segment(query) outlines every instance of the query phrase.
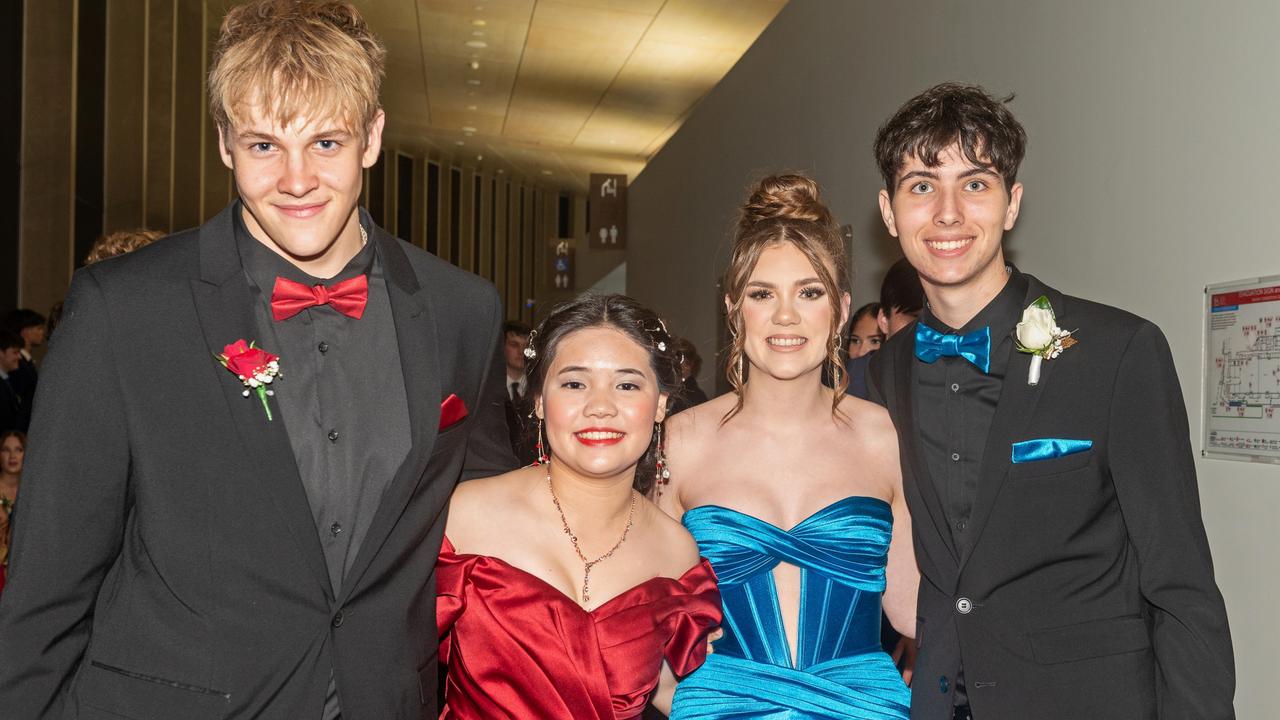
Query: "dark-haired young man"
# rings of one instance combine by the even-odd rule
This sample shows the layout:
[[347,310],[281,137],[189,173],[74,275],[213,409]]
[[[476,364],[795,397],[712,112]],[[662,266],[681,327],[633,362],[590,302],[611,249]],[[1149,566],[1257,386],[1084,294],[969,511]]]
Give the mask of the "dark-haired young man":
[[22,429],[19,425],[22,415],[22,404],[20,398],[13,388],[13,379],[21,364],[24,342],[20,336],[4,328],[0,328],[0,433]]
[[47,327],[46,317],[35,311],[27,308],[20,308],[11,312],[6,319],[5,327],[20,337],[23,343],[20,353],[20,364],[18,369],[12,373],[9,381],[21,404],[21,408],[16,429],[26,432],[30,424],[32,405],[38,383],[39,376],[32,349],[43,345],[46,339]]
[[0,615],[0,717],[26,720],[88,718],[427,720],[438,716],[434,569],[444,530],[446,504],[458,479],[497,474],[515,466],[502,424],[501,304],[492,285],[386,233],[358,206],[363,171],[377,161],[385,117],[378,99],[386,51],[352,4],[341,0],[256,0],[228,11],[213,57],[209,96],[224,163],[233,171],[238,198],[205,225],[76,272],[54,344],[45,360],[22,487],[23,499]]
[[877,324],[886,339],[893,336],[917,319],[925,303],[924,293],[918,273],[909,260],[904,257],[894,262],[886,273],[881,285]]
[[879,194],[883,220],[921,279],[928,304],[918,321],[888,341],[869,368],[872,397],[888,407],[897,428],[921,578],[912,717],[918,720],[1080,720],[1221,720],[1233,717],[1234,667],[1226,614],[1214,577],[1200,510],[1186,414],[1169,348],[1158,327],[1129,313],[1061,293],[1005,263],[1002,236],[1015,225],[1024,188],[1016,179],[1026,134],[1005,106],[978,87],[944,83],[908,101],[878,132],[874,150],[886,186]]

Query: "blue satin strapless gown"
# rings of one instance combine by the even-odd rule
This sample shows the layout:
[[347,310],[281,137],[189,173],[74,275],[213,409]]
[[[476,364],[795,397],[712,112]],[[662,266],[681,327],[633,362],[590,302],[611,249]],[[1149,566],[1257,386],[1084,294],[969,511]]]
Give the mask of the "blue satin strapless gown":
[[[725,633],[703,666],[678,683],[671,720],[733,719],[804,720],[908,720],[910,692],[880,642],[881,596],[885,587],[885,568],[892,527],[892,509],[886,502],[875,498],[856,496],[836,501],[787,531],[751,516],[712,504],[689,510],[682,519],[716,572],[723,604]],[[771,571],[781,562],[801,568],[801,580],[796,665],[792,663]]]

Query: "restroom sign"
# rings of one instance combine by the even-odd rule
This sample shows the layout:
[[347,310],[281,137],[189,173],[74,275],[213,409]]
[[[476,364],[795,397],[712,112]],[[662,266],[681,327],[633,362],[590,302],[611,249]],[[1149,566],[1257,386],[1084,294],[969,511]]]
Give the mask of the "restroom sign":
[[563,239],[552,240],[552,252],[548,254],[550,259],[549,276],[549,281],[552,287],[557,290],[572,290],[575,284],[574,269],[574,250],[569,240]]
[[627,176],[623,174],[599,174],[593,173],[590,177],[590,222],[588,244],[591,249],[626,249],[627,205]]

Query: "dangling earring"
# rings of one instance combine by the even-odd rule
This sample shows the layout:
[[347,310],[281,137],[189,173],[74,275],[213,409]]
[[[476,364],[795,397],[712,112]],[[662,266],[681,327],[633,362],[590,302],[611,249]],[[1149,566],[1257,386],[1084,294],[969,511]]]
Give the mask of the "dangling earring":
[[735,362],[735,373],[740,385],[744,382],[743,371],[743,356],[746,351],[738,351]]
[[830,364],[831,375],[833,387],[838,385],[840,381],[842,371],[842,367],[838,360],[840,356],[839,352],[840,336],[836,333],[832,338],[830,354],[828,360]]
[[658,497],[661,496],[663,487],[669,484],[670,474],[667,464],[664,451],[662,437],[662,423],[655,423],[655,432],[657,437],[656,454],[655,478]]
[[541,418],[538,418],[537,438],[536,447],[537,458],[534,463],[534,466],[540,466],[549,463],[550,459],[547,453],[546,447],[543,436],[543,422]]

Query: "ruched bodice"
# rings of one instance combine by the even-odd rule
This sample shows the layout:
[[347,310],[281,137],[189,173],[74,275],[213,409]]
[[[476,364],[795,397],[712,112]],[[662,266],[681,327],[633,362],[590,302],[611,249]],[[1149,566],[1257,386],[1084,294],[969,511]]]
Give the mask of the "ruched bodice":
[[[892,507],[877,498],[854,496],[834,502],[788,530],[734,510],[710,504],[689,510],[682,520],[717,573],[724,612],[724,633],[707,664],[679,685],[672,720],[719,717],[786,718],[907,718],[910,693],[879,644],[881,597],[885,587],[885,567],[892,530]],[[779,606],[773,571],[782,562],[800,569],[800,590],[795,659],[793,663]]]

